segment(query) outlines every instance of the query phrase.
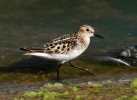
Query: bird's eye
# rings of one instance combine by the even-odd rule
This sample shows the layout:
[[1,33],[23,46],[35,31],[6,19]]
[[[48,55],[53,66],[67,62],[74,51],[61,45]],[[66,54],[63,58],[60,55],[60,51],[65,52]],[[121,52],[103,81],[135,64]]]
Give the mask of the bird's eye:
[[86,31],[89,31],[89,29],[86,29]]

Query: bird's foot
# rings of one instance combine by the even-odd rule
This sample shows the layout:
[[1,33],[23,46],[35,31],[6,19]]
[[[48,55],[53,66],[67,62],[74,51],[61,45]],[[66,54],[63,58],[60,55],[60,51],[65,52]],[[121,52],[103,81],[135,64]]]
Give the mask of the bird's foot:
[[92,72],[97,72],[97,70],[93,69],[89,69],[85,68],[84,71],[89,73],[92,74],[94,73]]

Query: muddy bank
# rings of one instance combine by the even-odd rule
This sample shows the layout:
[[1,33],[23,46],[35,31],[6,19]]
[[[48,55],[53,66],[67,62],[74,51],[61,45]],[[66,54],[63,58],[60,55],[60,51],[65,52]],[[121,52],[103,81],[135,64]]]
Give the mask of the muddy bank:
[[[80,85],[85,84],[89,82],[96,83],[101,83],[99,84],[103,83],[106,84],[104,83],[108,81],[108,80],[112,82],[110,83],[116,84],[121,83],[125,83],[130,82],[135,78],[137,78],[137,73],[119,73],[117,74],[111,75],[105,76],[107,75],[99,76],[94,76],[84,77],[72,79],[64,79],[63,78],[62,83],[67,83],[75,85]],[[28,91],[40,89],[38,88],[44,84],[49,83],[51,83],[55,81],[54,79],[53,81],[49,82],[37,82],[30,84],[10,84],[6,83],[0,84],[0,92],[7,91],[14,91],[12,92],[17,91],[15,92],[22,91]]]
[[[64,85],[71,85],[75,86],[86,87],[88,89],[86,86],[89,84],[102,84],[104,88],[104,86],[106,86],[110,88],[112,88],[113,85],[113,89],[116,85],[116,87],[127,83],[129,84],[133,79],[137,77],[137,73],[119,73],[117,74],[111,75],[92,76],[84,77],[72,79],[63,79],[62,82]],[[36,83],[28,84],[10,84],[6,83],[0,84],[0,100],[13,100],[13,98],[17,97],[21,97],[24,91],[38,91],[40,87],[47,83],[52,83],[50,82],[34,82]],[[107,100],[109,100],[108,98]]]

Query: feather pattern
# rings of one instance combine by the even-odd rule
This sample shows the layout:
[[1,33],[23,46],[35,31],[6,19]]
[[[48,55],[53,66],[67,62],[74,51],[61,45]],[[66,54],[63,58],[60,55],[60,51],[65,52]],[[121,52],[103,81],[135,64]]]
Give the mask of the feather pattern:
[[27,52],[25,53],[31,53],[38,52],[57,54],[65,54],[69,51],[73,50],[74,47],[77,46],[78,43],[80,42],[79,39],[76,39],[80,37],[75,33],[72,34],[70,34],[64,35],[56,39],[52,40],[52,41],[45,44],[40,48],[22,48],[19,50],[23,50]]

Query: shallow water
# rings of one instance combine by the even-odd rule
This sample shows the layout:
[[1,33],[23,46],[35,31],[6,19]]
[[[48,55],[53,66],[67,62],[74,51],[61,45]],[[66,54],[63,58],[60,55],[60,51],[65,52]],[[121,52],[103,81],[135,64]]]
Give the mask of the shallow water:
[[119,54],[119,50],[122,46],[126,46],[135,45],[137,40],[137,36],[136,32],[137,26],[137,14],[136,10],[137,8],[136,4],[137,2],[136,0],[132,0],[129,2],[121,1],[117,0],[113,1],[105,0],[91,0],[69,1],[63,0],[57,1],[53,1],[31,0],[27,1],[17,0],[10,0],[7,2],[2,0],[0,3],[0,38],[1,42],[0,51],[0,67],[11,67],[16,66],[14,67],[29,66],[43,66],[48,64],[47,62],[41,61],[32,57],[22,55],[22,52],[18,49],[21,47],[39,47],[51,40],[65,34],[76,32],[77,28],[83,24],[88,24],[94,27],[96,32],[101,35],[105,38],[104,40],[95,37],[91,38],[91,43],[88,49],[83,54],[83,56],[97,55],[118,56]]

